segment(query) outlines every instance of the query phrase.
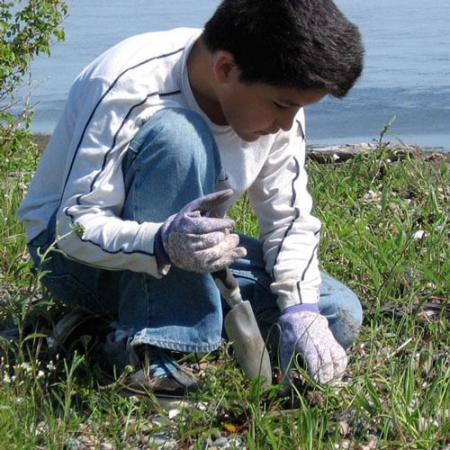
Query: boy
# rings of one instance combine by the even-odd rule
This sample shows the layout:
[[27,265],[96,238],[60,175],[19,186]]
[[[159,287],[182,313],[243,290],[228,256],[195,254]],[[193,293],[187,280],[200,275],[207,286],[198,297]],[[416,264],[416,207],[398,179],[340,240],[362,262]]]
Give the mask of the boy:
[[[312,202],[306,188],[304,108],[329,94],[343,98],[361,73],[363,50],[359,33],[330,0],[224,0],[203,30],[180,29],[131,37],[110,49],[85,68],[73,84],[63,114],[45,152],[18,217],[26,224],[30,252],[36,267],[41,264],[37,249],[45,250],[56,239],[59,250],[41,267],[49,272],[42,281],[58,300],[96,313],[116,315],[118,328],[108,336],[104,358],[134,364],[135,372],[127,379],[135,386],[149,386],[157,393],[180,393],[197,388],[197,381],[172,360],[170,350],[181,352],[208,352],[218,347],[222,330],[222,301],[210,273],[230,265],[246,299],[250,300],[264,338],[275,324],[280,330],[280,361],[285,374],[293,354],[301,355],[312,378],[324,384],[341,377],[347,364],[345,349],[354,341],[362,321],[361,305],[355,295],[339,282],[319,272],[317,255],[321,223],[310,214]],[[246,190],[260,222],[260,241],[232,233],[233,223],[224,213]]]

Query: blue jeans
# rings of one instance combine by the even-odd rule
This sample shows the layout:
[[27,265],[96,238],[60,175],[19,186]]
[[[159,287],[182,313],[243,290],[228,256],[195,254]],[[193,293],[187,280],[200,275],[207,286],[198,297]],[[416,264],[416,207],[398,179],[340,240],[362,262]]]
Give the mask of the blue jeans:
[[[111,271],[93,268],[67,258],[61,252],[51,252],[49,258],[41,264],[37,249],[45,250],[55,239],[55,225],[53,217],[47,229],[29,243],[29,249],[35,265],[46,272],[42,282],[58,301],[83,308],[94,314],[108,314],[118,319],[120,327],[131,333],[133,345],[148,344],[163,348],[185,352],[207,352],[216,349],[221,339],[223,315],[227,310],[210,274],[197,274],[172,267],[168,275],[160,280],[146,274],[127,271]],[[197,113],[179,108],[169,108],[158,112],[143,126],[132,141],[122,165],[126,192],[122,218],[128,220],[160,222],[178,211],[191,200],[214,191],[221,167],[219,154],[213,137],[206,123]],[[247,248],[247,256],[235,262],[231,268],[239,282],[244,298],[250,300],[263,335],[267,336],[275,324],[280,313],[269,287],[271,280],[265,270],[260,241],[241,235],[241,245]],[[362,320],[362,312],[359,300],[351,290],[324,273],[319,306],[321,313],[328,319],[331,330],[342,346],[347,347],[356,339]]]

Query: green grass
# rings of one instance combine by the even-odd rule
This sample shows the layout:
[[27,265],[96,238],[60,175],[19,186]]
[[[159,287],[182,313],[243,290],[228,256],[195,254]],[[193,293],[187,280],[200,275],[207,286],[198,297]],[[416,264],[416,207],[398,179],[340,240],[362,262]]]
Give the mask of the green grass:
[[[45,337],[37,335],[22,339],[18,345],[2,342],[3,355],[0,364],[0,445],[1,449],[74,448],[75,442],[83,448],[159,448],[148,442],[154,432],[170,430],[179,448],[205,448],[207,439],[232,433],[238,434],[249,449],[443,449],[450,444],[450,412],[449,315],[450,279],[449,236],[450,175],[448,164],[441,160],[426,161],[422,155],[401,157],[394,151],[356,157],[342,164],[320,164],[309,161],[310,189],[315,200],[315,213],[323,222],[321,253],[322,268],[349,285],[359,295],[365,310],[364,325],[359,339],[349,352],[350,362],[344,382],[339,388],[317,386],[306,380],[288,399],[280,399],[277,385],[264,392],[243,377],[224,348],[202,360],[204,390],[195,399],[200,403],[171,419],[152,397],[145,401],[121,397],[115,388],[99,388],[85,356],[76,353],[69,360],[51,357],[45,350]],[[50,301],[35,307],[33,300],[45,297],[30,269],[22,226],[15,220],[15,213],[36,161],[31,154],[21,155],[0,173],[0,325],[24,323],[26,315],[45,316],[49,322],[58,310]],[[247,200],[243,199],[233,210],[240,231],[256,235],[258,228]]]

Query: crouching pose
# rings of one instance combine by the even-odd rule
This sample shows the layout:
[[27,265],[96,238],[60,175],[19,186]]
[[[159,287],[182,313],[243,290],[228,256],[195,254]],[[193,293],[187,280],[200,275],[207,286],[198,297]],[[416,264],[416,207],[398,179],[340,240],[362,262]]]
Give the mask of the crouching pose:
[[[64,111],[48,145],[18,215],[27,228],[29,248],[34,263],[46,271],[43,282],[57,300],[97,314],[110,314],[117,318],[117,326],[105,342],[105,359],[135,364],[131,382],[162,391],[179,392],[197,388],[197,381],[172,359],[172,352],[208,352],[217,348],[222,335],[223,301],[210,273],[230,265],[245,298],[250,300],[264,338],[274,328],[280,329],[278,347],[282,371],[286,373],[293,355],[300,354],[311,376],[321,384],[342,377],[347,363],[346,350],[356,338],[362,319],[361,305],[351,290],[318,269],[320,222],[311,215],[312,201],[308,193],[305,169],[305,108],[327,96],[344,97],[362,72],[363,49],[358,29],[344,17],[331,0],[224,0],[203,29],[181,28],[132,36],[104,53],[82,71],[71,88]],[[226,217],[226,212],[246,191],[260,223],[259,240],[233,233],[234,222]],[[58,249],[43,264],[38,254],[56,240]],[[142,370],[144,361],[150,361],[150,370]]]

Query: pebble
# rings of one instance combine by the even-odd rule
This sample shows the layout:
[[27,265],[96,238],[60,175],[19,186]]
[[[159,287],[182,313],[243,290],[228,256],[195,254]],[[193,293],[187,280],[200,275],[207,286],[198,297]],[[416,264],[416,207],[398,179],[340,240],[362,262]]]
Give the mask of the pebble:
[[370,202],[373,202],[378,201],[381,199],[381,195],[378,193],[371,190],[370,190],[363,196],[363,200]]
[[72,438],[67,439],[67,440],[65,443],[65,448],[67,448],[67,450],[78,450],[79,446],[79,444],[76,438],[70,437]]
[[212,448],[223,449],[233,449],[246,450],[246,448],[241,438],[237,436],[229,436],[227,437],[221,437],[213,441],[212,446]]
[[175,450],[178,448],[176,440],[174,440],[169,432],[159,432],[154,434],[147,440],[147,444],[156,446],[158,449],[171,450]]
[[105,442],[106,443],[102,443],[100,447],[100,450],[114,450],[114,446],[112,444]]

